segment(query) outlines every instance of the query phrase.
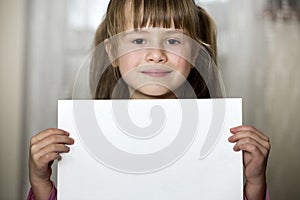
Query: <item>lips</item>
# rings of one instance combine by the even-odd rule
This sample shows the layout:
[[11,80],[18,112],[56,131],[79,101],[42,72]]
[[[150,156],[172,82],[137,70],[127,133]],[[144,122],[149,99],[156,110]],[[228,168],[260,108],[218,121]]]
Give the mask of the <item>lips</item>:
[[155,77],[162,77],[166,76],[172,72],[171,70],[167,69],[152,68],[152,69],[150,68],[148,69],[144,69],[140,71],[142,73],[148,76]]

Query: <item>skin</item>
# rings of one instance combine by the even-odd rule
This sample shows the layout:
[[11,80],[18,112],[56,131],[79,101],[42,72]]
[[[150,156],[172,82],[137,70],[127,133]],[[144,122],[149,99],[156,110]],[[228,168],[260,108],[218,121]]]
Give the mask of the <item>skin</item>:
[[265,198],[266,182],[266,170],[268,157],[270,149],[270,142],[269,138],[255,128],[251,126],[239,126],[230,129],[230,131],[233,135],[227,139],[230,141],[228,142],[235,143],[234,147],[234,151],[243,151],[244,173],[246,179],[245,190],[245,194],[248,200],[262,200]]
[[70,136],[69,138],[69,133],[63,130],[52,128],[50,128],[39,133],[32,137],[30,141],[30,146],[29,169],[29,175],[30,181],[34,195],[36,200],[47,200],[52,189],[52,183],[50,177],[52,172],[51,167],[54,160],[58,160],[61,158],[60,154],[69,152],[70,148],[66,145],[71,145],[75,142]]
[[[121,56],[117,59],[118,66],[121,74],[128,86],[129,90],[132,93],[131,98],[136,99],[163,98],[176,98],[172,91],[174,91],[181,86],[188,76],[192,67],[183,57],[181,53],[184,49],[188,49],[182,41],[182,30],[168,29],[146,28],[148,27],[142,29],[142,31],[135,31],[131,34],[128,34],[122,38],[121,46],[126,46],[126,53]],[[167,71],[169,73],[144,73],[152,71],[156,69]],[[175,50],[179,53],[178,54],[172,53],[166,50],[167,48]],[[174,33],[170,34],[170,30],[174,30]],[[130,47],[137,50],[130,51]]]

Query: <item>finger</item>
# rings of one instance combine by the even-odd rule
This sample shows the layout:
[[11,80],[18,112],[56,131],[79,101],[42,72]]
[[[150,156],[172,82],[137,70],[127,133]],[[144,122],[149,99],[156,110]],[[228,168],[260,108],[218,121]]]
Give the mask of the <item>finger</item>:
[[[41,158],[46,156],[47,157],[46,155],[52,155],[52,153],[56,153],[56,154],[69,152],[70,150],[70,148],[63,144],[53,144],[49,145],[45,147],[35,154],[34,154],[33,158],[36,163],[38,163]],[[50,159],[49,163],[51,161]]]
[[258,143],[264,148],[268,150],[270,149],[270,145],[269,142],[268,142],[260,137],[260,136],[252,132],[246,131],[240,131],[242,132],[238,132],[233,135],[232,136],[228,138],[229,142],[233,143],[238,141],[242,139],[249,138],[253,139],[254,140]]
[[58,154],[60,153],[51,152],[53,153],[50,153],[46,154],[39,158],[38,162],[37,160],[37,165],[39,168],[46,167],[48,168],[50,162],[55,161],[53,160],[58,160],[62,157]]
[[65,135],[51,135],[36,143],[30,146],[31,154],[34,154],[42,149],[47,146],[53,144],[63,144],[72,145],[74,143],[74,139]]
[[235,145],[233,149],[236,151],[242,150],[241,149],[240,147],[244,145],[253,145],[257,147],[261,153],[262,155],[267,156],[268,154],[268,150],[263,146],[255,140],[251,138],[244,138],[240,140],[235,144]]
[[262,153],[258,147],[254,145],[250,144],[243,144],[238,146],[237,147],[238,151],[243,151],[244,153],[244,157],[247,153],[247,155],[251,156],[251,160],[245,161],[244,159],[245,165],[246,167],[247,163],[254,161],[254,162],[258,163],[258,166],[260,162],[261,164],[265,159],[264,155]]
[[265,158],[258,149],[255,148],[255,146],[247,145],[243,145],[240,147],[243,152],[243,160],[245,169],[244,172],[245,176],[249,178],[250,177],[258,176],[263,173],[266,166]]
[[47,129],[39,133],[31,138],[30,143],[32,145],[44,139],[45,138],[50,136],[51,135],[67,135],[68,137],[69,133],[61,129],[52,128],[48,128],[50,129]]
[[255,128],[251,126],[236,126],[238,127],[234,127],[230,129],[230,132],[234,134],[241,131],[247,131],[255,133],[264,140],[269,142],[269,137],[268,137]]
[[265,161],[265,157],[262,153],[257,146],[250,144],[244,144],[239,146],[239,150],[243,150],[241,151],[246,152],[250,154],[252,158],[252,161],[251,162],[257,163],[257,167],[258,166]]

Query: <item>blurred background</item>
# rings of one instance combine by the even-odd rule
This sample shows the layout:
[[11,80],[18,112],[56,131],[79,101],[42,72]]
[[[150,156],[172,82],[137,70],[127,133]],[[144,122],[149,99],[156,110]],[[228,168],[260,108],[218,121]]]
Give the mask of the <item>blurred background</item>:
[[[73,82],[78,68],[91,49],[94,33],[104,14],[108,0],[0,0],[0,113],[0,199],[11,200],[25,199],[29,188],[27,161],[29,141],[33,135],[49,127],[56,127],[57,99],[71,99]],[[199,4],[206,8],[215,19],[218,29],[219,65],[224,81],[228,97],[243,97],[244,124],[255,126],[271,138],[272,147],[269,159],[268,170],[268,182],[271,200],[296,199],[300,198],[300,152],[298,148],[300,144],[300,78],[300,0],[198,0]]]

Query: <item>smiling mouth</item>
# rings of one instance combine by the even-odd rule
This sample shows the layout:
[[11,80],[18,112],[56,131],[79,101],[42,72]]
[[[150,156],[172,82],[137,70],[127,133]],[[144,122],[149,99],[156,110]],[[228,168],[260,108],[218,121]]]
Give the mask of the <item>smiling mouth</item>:
[[154,70],[148,69],[150,70],[145,70],[140,72],[148,76],[155,77],[162,77],[166,76],[172,72],[173,71],[169,71],[157,69],[152,69]]

